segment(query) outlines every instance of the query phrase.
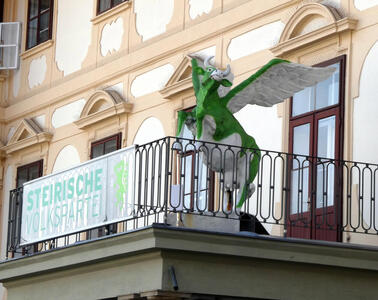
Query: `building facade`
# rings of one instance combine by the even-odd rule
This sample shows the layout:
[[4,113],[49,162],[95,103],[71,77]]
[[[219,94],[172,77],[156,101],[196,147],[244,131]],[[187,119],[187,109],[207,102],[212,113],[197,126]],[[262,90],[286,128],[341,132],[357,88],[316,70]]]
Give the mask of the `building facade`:
[[[330,269],[336,277],[335,290],[356,274],[364,278],[362,286],[344,293],[352,299],[363,289],[367,295],[376,295],[372,281],[378,275],[374,256],[378,229],[376,195],[378,162],[376,134],[378,105],[378,0],[327,0],[323,1],[275,0],[3,0],[2,5],[0,93],[1,191],[0,209],[1,255],[0,276],[5,286],[0,293],[6,299],[35,299],[27,291],[34,293],[36,299],[48,299],[49,295],[62,295],[61,299],[112,299],[147,298],[230,297],[267,299],[303,299],[312,280],[327,289],[327,279],[315,276]],[[273,107],[247,106],[235,116],[263,150],[261,177],[256,194],[257,209],[249,202],[249,215],[255,216],[269,234],[279,238],[250,240],[251,236],[231,236],[241,228],[230,221],[197,221],[180,213],[149,221],[145,229],[122,236],[119,225],[107,225],[79,235],[80,246],[70,236],[66,242],[38,250],[38,244],[31,250],[9,248],[11,227],[16,228],[10,193],[28,181],[73,167],[116,150],[176,135],[178,111],[192,109],[196,104],[192,86],[189,54],[204,58],[214,56],[212,63],[223,70],[229,64],[234,74],[234,85],[243,81],[274,57],[312,66],[335,66],[335,72],[331,78],[301,92]],[[194,157],[186,150],[180,165],[174,155],[166,173],[172,177],[164,197],[173,198],[174,188],[183,189],[182,204],[190,212],[202,212],[194,193],[206,191],[203,211],[224,212],[227,205],[215,191],[221,190],[220,175],[201,175],[182,166],[184,160],[194,168]],[[285,277],[292,276],[290,258],[280,251],[265,256],[255,249],[268,249],[280,242],[293,256],[294,269],[305,274],[302,287],[296,292],[289,288],[269,287],[270,268],[281,268],[279,277],[288,286],[294,283]],[[184,278],[185,269],[174,273],[170,267],[182,264],[192,276],[200,276],[202,285],[192,285],[189,279],[175,290],[173,277]],[[214,272],[225,272],[233,267],[234,281],[227,277],[217,283],[213,280]],[[241,289],[227,284],[239,285],[247,285],[250,280],[258,281],[262,289]],[[290,165],[288,178],[283,175],[285,167],[272,164],[283,157]],[[149,226],[153,223],[168,223],[190,231]],[[98,294],[88,274],[108,280],[100,283]],[[314,294],[317,299],[338,296],[334,292],[322,293],[319,288]],[[195,230],[205,230],[211,224],[226,237]],[[244,259],[262,273],[261,277],[251,275]],[[48,274],[57,278],[58,289],[50,288]],[[139,186],[151,197],[152,186],[147,184]],[[190,242],[195,234],[199,234],[198,249]],[[206,236],[215,245],[221,245],[218,253],[206,241]],[[182,169],[193,174],[182,181]],[[310,243],[296,239],[329,241]],[[65,286],[72,286],[72,292],[64,294]],[[341,261],[332,261],[341,255],[348,257]],[[83,281],[81,287],[68,279]],[[127,284],[115,279],[125,276]],[[306,224],[299,229],[294,226],[299,222]],[[135,264],[135,276],[128,274]],[[203,275],[197,272],[203,262]],[[246,252],[239,257],[235,249]],[[273,177],[281,184],[272,184]],[[172,241],[175,235],[181,244]],[[200,257],[191,256],[197,250]],[[185,137],[193,138],[188,130]],[[146,278],[142,284],[137,278]],[[126,245],[123,250],[116,245]]]

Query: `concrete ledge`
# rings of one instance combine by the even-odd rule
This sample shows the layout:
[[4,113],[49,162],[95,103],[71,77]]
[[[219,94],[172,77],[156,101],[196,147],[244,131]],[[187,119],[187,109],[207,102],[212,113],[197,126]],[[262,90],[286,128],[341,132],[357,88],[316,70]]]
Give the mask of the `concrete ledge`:
[[172,250],[244,257],[284,261],[296,263],[316,264],[337,267],[378,271],[378,247],[372,247],[328,242],[264,236],[260,236],[252,233],[235,233],[213,232],[154,224],[146,228],[97,240],[87,241],[63,248],[10,260],[0,262],[0,282],[6,282],[10,280],[37,274],[78,267],[96,262],[110,260],[119,257],[124,257],[158,250]]
[[[48,297],[63,299],[97,299],[127,295],[140,295],[153,290],[173,291],[171,267],[175,267],[178,284],[178,293],[240,297],[251,297],[275,299],[281,299],[280,295],[286,295],[285,299],[316,299],[309,296],[310,283],[314,288],[320,285],[324,289],[317,291],[318,299],[327,299],[326,295],[338,296],[340,292],[326,294],[328,284],[347,291],[342,299],[354,299],[359,294],[370,298],[378,292],[376,285],[378,278],[378,250],[374,247],[361,247],[325,242],[319,242],[261,236],[251,234],[210,232],[155,224],[150,227],[136,231],[92,241],[45,253],[7,261],[0,264],[0,280],[8,290],[8,300],[18,299],[28,291],[33,291],[27,299],[44,299]],[[84,297],[78,298],[73,297],[78,293]],[[250,285],[254,282],[259,285]]]

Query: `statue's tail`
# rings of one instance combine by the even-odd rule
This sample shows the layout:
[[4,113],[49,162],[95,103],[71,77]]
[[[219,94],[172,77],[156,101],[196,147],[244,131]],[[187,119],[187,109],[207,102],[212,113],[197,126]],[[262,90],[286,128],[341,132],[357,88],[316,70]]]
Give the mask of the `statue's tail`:
[[252,193],[249,192],[250,187],[252,184],[259,170],[259,165],[261,157],[261,153],[257,145],[255,144],[253,152],[253,157],[250,163],[249,168],[249,177],[245,183],[242,189],[242,193],[236,208],[241,208],[244,203],[248,197],[250,197]]

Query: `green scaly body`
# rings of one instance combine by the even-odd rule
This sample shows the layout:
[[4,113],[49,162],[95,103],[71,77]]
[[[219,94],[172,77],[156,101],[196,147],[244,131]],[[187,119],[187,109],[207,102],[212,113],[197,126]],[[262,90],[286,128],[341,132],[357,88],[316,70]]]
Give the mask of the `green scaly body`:
[[254,155],[249,167],[249,178],[243,188],[242,195],[238,204],[237,207],[241,207],[247,196],[247,186],[252,183],[256,176],[258,171],[261,154],[254,138],[246,133],[243,128],[227,107],[228,100],[219,96],[217,91],[221,83],[206,77],[206,73],[202,84],[200,83],[197,71],[198,69],[198,65],[196,60],[192,58],[192,66],[193,72],[192,77],[197,103],[196,108],[191,112],[180,111],[178,117],[178,133],[181,131],[187,117],[190,116],[196,120],[197,134],[198,139],[202,138],[203,128],[203,121],[206,115],[210,116],[215,120],[216,128],[213,138],[214,141],[221,142],[225,139],[233,134],[238,134],[241,139],[241,147],[251,149]]

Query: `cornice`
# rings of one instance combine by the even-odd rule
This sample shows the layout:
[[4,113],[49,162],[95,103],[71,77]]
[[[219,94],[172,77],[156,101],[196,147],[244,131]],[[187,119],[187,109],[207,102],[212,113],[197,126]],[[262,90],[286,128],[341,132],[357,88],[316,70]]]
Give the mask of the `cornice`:
[[[34,145],[40,144],[45,142],[49,142],[52,138],[53,135],[51,133],[44,131],[31,119],[23,119],[19,124],[16,129],[13,135],[5,146],[1,147],[0,150],[4,151],[8,155],[20,150],[27,148]],[[29,135],[23,139],[23,134],[26,131]]]
[[83,129],[89,126],[104,120],[126,113],[130,113],[132,111],[133,105],[134,104],[123,102],[110,107],[92,114],[85,116],[74,122],[74,123],[78,128]]
[[[74,123],[78,128],[82,129],[106,119],[121,115],[122,114],[132,112],[133,104],[124,101],[122,97],[115,91],[111,90],[95,90],[90,96],[86,102],[82,110],[79,120],[75,121]],[[102,109],[101,108],[104,101],[108,106]],[[95,106],[100,103],[100,108]]]
[[194,257],[200,253],[207,255],[244,258],[257,260],[275,262],[282,262],[286,264],[298,264],[311,266],[339,267],[344,274],[348,270],[378,271],[378,254],[377,247],[322,241],[276,237],[261,235],[247,235],[243,233],[232,234],[154,224],[141,229],[137,229],[133,231],[105,237],[101,239],[85,241],[43,253],[36,253],[16,259],[12,259],[0,263],[0,280],[9,286],[12,280],[19,280],[23,278],[32,278],[43,273],[61,272],[63,270],[76,269],[85,266],[92,266],[98,262],[115,261],[120,258],[135,256],[133,262],[140,261],[153,257],[165,259],[176,250],[182,255],[192,253]]
[[193,78],[189,77],[164,88],[165,89],[160,90],[160,94],[165,98],[167,99],[171,99],[178,95],[178,94],[186,91],[193,88],[192,79]]
[[47,132],[43,132],[31,137],[29,137],[9,145],[3,146],[0,150],[5,151],[6,155],[11,154],[15,152],[29,147],[35,145],[50,141],[51,140],[53,135]]
[[[193,87],[191,73],[191,59],[187,56],[185,56],[177,67],[172,75],[163,89],[159,91],[163,98],[168,99],[172,99],[177,96],[177,95],[190,89]],[[187,76],[186,72],[189,70],[190,72]]]
[[308,45],[312,43],[332,36],[338,34],[352,30],[356,28],[358,21],[353,19],[345,18],[330,24],[322,27],[318,29],[303,35],[298,36],[285,41],[281,42],[277,45],[271,48],[270,51],[276,56],[280,57],[300,48]]
[[280,43],[288,40],[294,37],[293,35],[300,24],[304,21],[313,18],[314,16],[321,17],[328,22],[326,24],[331,24],[336,22],[341,19],[341,17],[337,10],[331,7],[318,3],[310,3],[304,5],[294,12],[286,24],[279,41]]

